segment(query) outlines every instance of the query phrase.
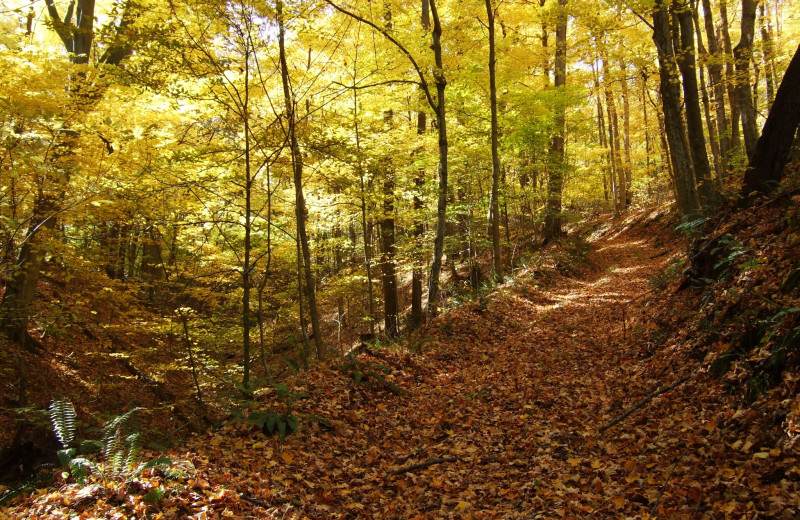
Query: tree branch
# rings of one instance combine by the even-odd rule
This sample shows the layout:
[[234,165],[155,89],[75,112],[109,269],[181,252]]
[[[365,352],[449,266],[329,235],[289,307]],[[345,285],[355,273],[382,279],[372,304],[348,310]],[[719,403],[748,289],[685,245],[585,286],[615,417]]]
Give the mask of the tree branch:
[[419,85],[422,89],[430,106],[434,112],[438,113],[438,103],[434,101],[429,86],[422,70],[413,56],[406,48],[385,29],[366,19],[335,4],[330,0],[325,0],[325,2],[338,11],[354,19],[371,27],[375,30],[379,32],[399,49],[408,59],[417,73],[420,79]]
[[409,84],[416,85],[420,86],[420,82],[412,80],[389,80],[365,85],[347,85],[337,81],[334,81],[333,84],[340,86],[346,89],[353,90],[362,90],[382,86],[397,84]]

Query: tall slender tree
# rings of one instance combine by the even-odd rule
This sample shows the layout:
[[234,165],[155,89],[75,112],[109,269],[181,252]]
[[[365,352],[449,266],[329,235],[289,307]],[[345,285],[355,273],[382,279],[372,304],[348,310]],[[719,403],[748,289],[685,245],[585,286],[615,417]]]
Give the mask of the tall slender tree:
[[301,261],[304,275],[305,293],[308,303],[313,335],[317,358],[322,359],[326,358],[321,332],[317,307],[315,282],[309,240],[306,226],[308,215],[303,189],[303,159],[296,132],[296,100],[291,85],[285,46],[285,34],[286,30],[284,17],[282,0],[276,0],[276,15],[279,31],[278,39],[279,43],[279,58],[286,116],[286,131],[291,153],[291,160],[295,190],[295,208],[297,232],[297,238],[302,255]]
[[489,67],[490,89],[491,131],[492,179],[490,198],[489,217],[491,231],[493,262],[493,276],[496,281],[502,281],[502,271],[500,233],[499,189],[500,179],[500,165],[498,135],[499,135],[498,122],[496,71],[495,18],[497,11],[491,0],[485,0],[488,22],[487,28],[489,35]]
[[551,139],[550,154],[552,164],[548,181],[546,210],[543,236],[545,244],[563,234],[562,221],[562,197],[566,167],[565,158],[566,104],[565,93],[566,77],[567,41],[567,27],[568,17],[566,8],[567,0],[558,0],[558,4],[556,24],[556,45],[554,65],[554,85],[558,93],[558,99],[554,111],[554,134]]

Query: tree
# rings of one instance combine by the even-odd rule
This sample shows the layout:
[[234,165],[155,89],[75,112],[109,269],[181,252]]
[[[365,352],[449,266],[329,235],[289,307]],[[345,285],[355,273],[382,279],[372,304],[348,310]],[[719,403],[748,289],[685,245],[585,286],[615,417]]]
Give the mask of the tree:
[[103,28],[102,33],[113,35],[105,42],[105,49],[97,59],[95,67],[89,66],[95,43],[95,0],[79,0],[77,6],[71,2],[63,18],[52,0],[45,0],[52,28],[61,40],[73,69],[68,85],[70,114],[53,137],[50,151],[45,158],[46,173],[38,188],[29,227],[15,262],[16,267],[6,287],[0,306],[0,323],[10,339],[27,348],[34,346],[35,342],[28,332],[28,323],[45,254],[46,241],[56,228],[57,219],[63,208],[65,190],[80,159],[77,149],[81,131],[81,123],[98,104],[108,86],[106,69],[120,65],[131,53],[131,46],[124,38],[124,33],[136,16],[127,2],[121,16],[111,27]]
[[706,149],[706,142],[703,127],[697,79],[696,57],[694,41],[694,27],[691,7],[687,1],[681,2],[673,0],[673,11],[679,27],[679,36],[675,46],[680,50],[677,62],[681,73],[682,79],[689,145],[700,206],[705,212],[716,205],[716,196],[711,174],[711,170]]
[[491,137],[492,171],[489,218],[491,231],[494,279],[498,281],[502,281],[502,273],[500,234],[499,186],[500,182],[500,165],[498,137],[499,133],[498,127],[497,104],[495,28],[495,18],[498,10],[493,4],[492,0],[485,1],[488,20],[489,48],[490,105],[491,113]]
[[751,91],[750,76],[750,63],[752,59],[752,50],[755,26],[757,0],[742,0],[741,27],[741,33],[740,40],[733,50],[735,62],[736,78],[735,82],[737,101],[741,117],[742,129],[747,157],[751,159],[755,152],[755,148],[758,137],[758,132],[756,120],[756,110]]
[[418,85],[422,90],[429,106],[436,114],[436,124],[438,132],[439,163],[438,168],[437,218],[433,257],[430,272],[428,299],[428,315],[434,318],[438,313],[439,287],[443,253],[447,207],[448,167],[448,146],[445,96],[447,82],[444,72],[442,44],[442,26],[435,0],[429,0],[429,7],[433,24],[432,43],[435,64],[433,74],[436,91],[435,99],[425,74],[415,58],[402,43],[383,28],[364,18],[335,4],[330,0],[325,1],[341,13],[369,26],[381,34],[396,47],[409,61],[419,79]]
[[305,293],[308,302],[312,328],[312,333],[318,359],[325,359],[325,354],[317,307],[315,281],[312,268],[312,261],[306,224],[308,212],[303,191],[303,159],[296,133],[296,100],[291,86],[285,47],[285,23],[283,11],[283,2],[279,0],[276,3],[276,15],[279,31],[278,35],[280,59],[280,67],[285,107],[286,133],[290,149],[295,191],[295,208],[298,246],[302,253],[302,257],[297,260],[302,263],[302,271],[304,275]]
[[565,137],[566,123],[564,91],[566,83],[567,35],[567,23],[568,19],[566,10],[567,0],[558,0],[558,5],[556,27],[556,43],[554,69],[555,75],[554,87],[560,95],[554,110],[555,132],[552,138],[550,148],[550,156],[553,164],[550,170],[547,193],[547,202],[543,235],[545,244],[563,234],[562,224],[563,220],[561,213],[565,170]]
[[673,180],[678,209],[685,218],[697,214],[699,207],[693,169],[690,159],[688,145],[684,136],[686,135],[681,116],[681,102],[671,32],[668,8],[663,0],[657,0],[652,11],[653,26],[653,39],[658,52],[660,83],[666,138],[674,174]]
[[782,179],[783,170],[800,124],[800,105],[797,101],[800,96],[800,47],[797,48],[777,91],[773,105],[757,143],[744,177],[744,181],[741,194],[745,203],[748,197],[755,194],[765,194],[775,189]]

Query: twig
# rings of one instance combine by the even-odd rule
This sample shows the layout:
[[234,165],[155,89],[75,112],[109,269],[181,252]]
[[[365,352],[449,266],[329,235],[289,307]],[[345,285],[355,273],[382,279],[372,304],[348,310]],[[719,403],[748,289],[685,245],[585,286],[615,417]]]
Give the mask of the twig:
[[678,462],[676,461],[672,466],[670,472],[666,478],[664,484],[661,489],[658,497],[650,513],[650,517],[653,517],[657,509],[661,499],[672,476],[677,466]]
[[245,501],[252,504],[265,509],[270,509],[272,506],[268,503],[262,500],[252,497],[246,495],[240,494],[240,498]]
[[629,416],[642,407],[654,398],[671,390],[688,380],[694,373],[694,371],[683,377],[666,387],[659,388],[654,391],[641,400],[617,418],[602,426],[599,431],[602,432],[617,424]]
[[445,458],[440,458],[430,459],[427,461],[415,464],[408,466],[389,472],[389,475],[397,475],[402,474],[435,465],[443,463],[460,461],[462,459],[455,457],[447,457]]

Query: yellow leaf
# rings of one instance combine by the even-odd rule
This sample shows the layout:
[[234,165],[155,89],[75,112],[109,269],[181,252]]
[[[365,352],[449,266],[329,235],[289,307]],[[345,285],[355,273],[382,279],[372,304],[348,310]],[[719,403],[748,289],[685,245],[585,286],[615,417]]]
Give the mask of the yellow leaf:
[[455,511],[463,511],[467,510],[470,506],[470,503],[462,501],[459,501],[455,508]]
[[618,508],[620,508],[624,505],[626,501],[625,497],[621,495],[611,498],[611,502]]
[[766,459],[769,455],[769,453],[767,452],[758,452],[753,455],[754,458]]
[[581,459],[577,458],[567,458],[569,459],[567,461],[569,465],[575,467],[581,464]]
[[282,460],[287,464],[291,464],[293,461],[294,457],[292,453],[288,451],[282,451],[281,456]]

